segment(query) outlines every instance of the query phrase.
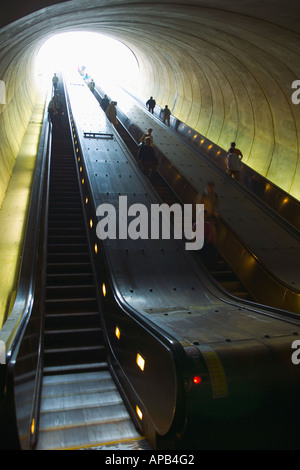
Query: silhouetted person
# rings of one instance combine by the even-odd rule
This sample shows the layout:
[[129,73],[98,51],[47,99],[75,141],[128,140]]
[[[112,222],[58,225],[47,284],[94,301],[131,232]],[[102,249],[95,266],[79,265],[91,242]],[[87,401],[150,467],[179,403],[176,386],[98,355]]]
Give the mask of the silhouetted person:
[[102,98],[101,103],[100,105],[104,112],[106,112],[107,109],[109,104],[109,100],[107,96],[108,95],[104,95],[103,100]]
[[148,106],[149,112],[154,113],[154,109],[156,105],[156,101],[154,100],[152,96],[151,96],[149,100],[146,102],[146,106]]
[[58,95],[56,92],[54,96],[51,100],[48,106],[48,110],[49,116],[53,126],[55,127],[59,125],[60,125],[61,117],[63,113],[62,105]]
[[165,105],[165,107],[163,111],[163,123],[165,124],[167,120],[167,125],[170,126],[170,119],[171,113],[168,107],[168,105]]
[[106,111],[106,115],[110,122],[115,126],[117,125],[117,112],[116,108],[117,102],[113,101],[111,101],[108,106]]
[[145,141],[145,145],[141,146],[139,151],[138,158],[139,163],[142,170],[145,175],[150,176],[156,172],[157,160],[154,149],[151,144],[151,140],[150,137],[146,137]]
[[229,148],[227,155],[229,154],[231,149],[233,149],[233,153],[237,153],[235,154],[239,155],[241,161],[243,157],[243,155],[240,149],[236,148],[236,143],[234,142],[232,142],[230,146],[230,150]]
[[204,204],[204,208],[207,213],[207,217],[211,219],[217,216],[218,212],[218,210],[219,200],[217,195],[215,192],[215,185],[213,181],[208,181],[206,188],[202,193],[200,200],[200,204]]
[[57,90],[58,82],[59,80],[55,72],[54,75],[52,79],[52,82],[54,90],[55,91]]
[[148,129],[148,130],[147,134],[145,134],[141,137],[140,141],[141,143],[145,143],[146,138],[150,138],[151,140],[151,144],[153,147],[153,140],[152,131],[153,131],[152,129]]
[[229,175],[236,180],[239,181],[239,177],[241,168],[241,160],[240,155],[236,152],[234,147],[231,147],[228,152],[227,157],[227,174]]
[[95,83],[93,79],[92,79],[90,83],[88,84],[89,88],[90,89],[93,94],[95,90]]

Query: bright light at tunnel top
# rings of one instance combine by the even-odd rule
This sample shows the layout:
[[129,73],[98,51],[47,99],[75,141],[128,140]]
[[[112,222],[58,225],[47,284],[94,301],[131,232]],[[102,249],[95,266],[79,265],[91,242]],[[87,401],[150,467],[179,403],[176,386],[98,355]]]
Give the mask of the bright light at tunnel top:
[[37,56],[36,65],[36,70],[39,77],[43,81],[47,81],[52,79],[53,74],[59,71],[65,72],[76,70],[80,66],[85,66],[88,73],[93,79],[101,85],[103,83],[112,83],[116,85],[121,85],[125,88],[132,89],[137,89],[139,84],[139,69],[137,61],[134,55],[130,49],[122,43],[114,39],[97,33],[85,32],[69,32],[55,35],[46,41],[41,47]]

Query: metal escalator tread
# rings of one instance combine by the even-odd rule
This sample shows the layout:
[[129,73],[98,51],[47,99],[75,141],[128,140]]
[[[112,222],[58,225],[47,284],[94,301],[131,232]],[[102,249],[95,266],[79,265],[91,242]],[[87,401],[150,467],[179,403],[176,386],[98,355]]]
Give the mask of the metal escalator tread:
[[72,371],[71,367],[80,366],[84,370],[92,364],[104,363],[105,359],[105,350],[98,308],[96,288],[94,284],[92,269],[90,259],[76,167],[68,121],[64,118],[60,128],[53,131],[53,138],[50,173],[48,216],[47,273],[46,277],[45,308],[44,362],[45,366],[44,373],[64,372],[66,367]]
[[141,439],[132,422],[120,395],[108,371],[104,371],[46,376],[43,381],[40,416],[39,437],[36,450],[60,450],[75,449],[99,446],[108,444]]
[[92,265],[90,258],[83,210],[69,125],[65,116],[61,128],[53,132],[48,207],[48,231],[44,329],[43,379],[38,436],[36,450],[66,449],[80,449],[128,442],[138,450],[149,448],[147,442],[137,431],[112,378],[108,366]]

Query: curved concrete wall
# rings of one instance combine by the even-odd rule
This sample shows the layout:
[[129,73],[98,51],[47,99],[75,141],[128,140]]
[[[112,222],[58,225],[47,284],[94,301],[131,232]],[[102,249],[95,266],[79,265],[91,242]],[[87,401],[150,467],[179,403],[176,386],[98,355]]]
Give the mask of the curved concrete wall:
[[0,78],[7,82],[8,104],[0,109],[0,169],[0,203],[3,196],[34,101],[35,91],[32,84],[32,62],[36,49],[50,34],[77,29],[94,31],[112,36],[130,46],[138,58],[142,73],[144,97],[153,95],[161,107],[168,104],[175,116],[222,147],[227,148],[233,139],[244,152],[246,163],[300,200],[300,166],[299,151],[300,105],[292,104],[292,82],[300,77],[300,62],[299,9],[296,1],[290,0],[288,4],[280,0],[266,1],[236,2],[228,0],[190,0],[187,5],[182,2],[117,0],[113,1],[77,0],[62,2],[35,12],[40,7],[54,2],[44,2],[31,1],[26,11],[30,16],[18,19],[18,0],[14,10],[8,7],[7,20],[16,19],[14,23],[8,24],[0,30],[1,51],[0,56]]

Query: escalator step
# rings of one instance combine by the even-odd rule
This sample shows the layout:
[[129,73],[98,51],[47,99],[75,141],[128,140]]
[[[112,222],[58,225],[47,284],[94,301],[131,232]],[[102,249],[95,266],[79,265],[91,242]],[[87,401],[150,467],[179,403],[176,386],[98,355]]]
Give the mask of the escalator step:
[[97,344],[102,335],[102,331],[100,328],[96,329],[95,327],[91,328],[77,328],[71,327],[73,328],[63,328],[49,329],[49,328],[45,330],[45,345],[46,349],[56,347],[70,347],[74,344],[79,344],[84,338],[85,344]]
[[86,285],[91,285],[94,281],[93,275],[90,271],[90,273],[82,273],[78,274],[72,272],[67,275],[63,274],[48,274],[47,277],[47,285],[48,287],[59,286],[63,286]]
[[105,360],[105,346],[100,344],[95,345],[80,346],[72,347],[68,348],[68,347],[63,348],[51,349],[44,349],[43,359],[45,367],[62,365],[81,364],[94,361],[95,362],[100,362]]
[[92,269],[91,265],[89,261],[83,263],[81,262],[77,262],[73,258],[72,262],[64,263],[59,261],[54,263],[48,262],[47,267],[47,274],[60,274],[62,275],[72,273],[77,274],[81,274],[92,273]]
[[64,255],[65,254],[67,255],[71,253],[79,253],[81,254],[88,253],[88,248],[86,244],[70,244],[72,243],[66,244],[55,244],[49,243],[48,246],[48,254],[60,254]]
[[77,298],[75,299],[49,299],[45,301],[46,307],[46,314],[51,313],[79,313],[83,311],[95,311],[97,308],[97,298]]
[[77,299],[81,299],[92,298],[95,296],[95,287],[92,283],[92,285],[75,285],[71,286],[67,285],[46,286],[46,301],[51,300],[71,299],[73,302]]
[[70,375],[73,373],[79,374],[86,373],[92,371],[93,374],[99,371],[108,371],[108,365],[106,361],[102,362],[95,362],[89,363],[75,364],[56,366],[50,366],[44,367],[43,371],[43,375],[44,379],[51,376],[57,375],[61,375],[65,374]]
[[39,431],[40,431],[37,449],[63,449],[82,448],[86,446],[97,446],[114,442],[125,441],[141,438],[131,422],[130,417],[123,403],[120,395],[108,372],[104,370],[95,371],[90,373],[78,373],[71,374],[51,375],[44,377],[42,391],[42,401]]
[[76,253],[76,255],[75,255],[71,253],[69,254],[48,254],[48,263],[52,264],[55,263],[61,263],[59,264],[68,263],[76,263],[74,262],[81,263],[85,263],[89,262],[89,257],[88,253]]
[[62,234],[58,235],[48,235],[48,241],[50,245],[59,245],[57,244],[64,245],[71,245],[69,244],[76,245],[80,245],[86,243],[86,238],[82,235],[78,235],[74,234],[74,235],[65,234]]
[[45,321],[45,329],[48,330],[54,329],[58,327],[63,328],[69,328],[71,324],[73,328],[84,328],[88,325],[90,327],[99,328],[99,311],[89,311],[67,312],[59,313],[61,312],[46,312]]

